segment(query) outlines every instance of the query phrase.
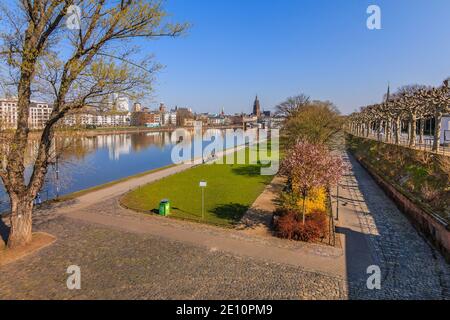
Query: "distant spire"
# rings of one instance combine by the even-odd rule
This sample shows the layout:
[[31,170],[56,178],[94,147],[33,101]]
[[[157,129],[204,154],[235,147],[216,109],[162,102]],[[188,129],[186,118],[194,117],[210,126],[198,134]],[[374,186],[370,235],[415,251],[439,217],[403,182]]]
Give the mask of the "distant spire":
[[258,98],[257,94],[256,96],[253,108],[253,113],[252,113],[253,115],[258,117],[259,118],[261,114],[261,110],[260,103],[258,99]]
[[386,102],[388,102],[390,98],[390,84],[388,81],[388,85],[386,97]]

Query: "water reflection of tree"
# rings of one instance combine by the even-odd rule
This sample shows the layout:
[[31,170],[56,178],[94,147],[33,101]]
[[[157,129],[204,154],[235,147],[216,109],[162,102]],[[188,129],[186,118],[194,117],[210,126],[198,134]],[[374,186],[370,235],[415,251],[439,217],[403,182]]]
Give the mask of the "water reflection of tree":
[[[85,160],[88,155],[96,150],[95,149],[92,144],[86,143],[88,141],[87,137],[82,136],[77,130],[73,132],[55,136],[52,144],[52,148],[49,159],[49,164],[47,173],[45,177],[45,181],[41,190],[42,193],[46,193],[46,198],[57,197],[70,188],[77,174],[77,170],[80,170],[80,163],[82,163],[82,167],[83,173],[94,169]],[[31,148],[30,159],[31,161],[37,153],[37,149]],[[32,142],[33,147],[38,145],[38,143]]]
[[171,139],[167,140],[167,136],[171,137],[170,136],[170,132],[149,132],[145,133],[139,133],[131,135],[131,147],[133,151],[138,152],[146,149],[150,146],[156,146],[162,149],[167,143]]
[[[99,149],[105,148],[110,150],[111,154],[120,153],[121,149],[123,153],[127,153],[126,149],[130,148],[132,151],[137,152],[144,150],[151,146],[156,146],[162,149],[167,145],[173,144],[171,132],[148,132],[144,133],[140,133],[87,136],[79,134],[66,134],[55,137],[55,145],[54,156],[50,159],[50,163],[55,160],[56,154],[61,162],[82,161],[90,154]],[[30,138],[27,149],[26,162],[29,166],[36,157],[39,140],[36,138]]]
[[[56,187],[58,187],[60,195],[69,191],[79,176],[83,176],[87,173],[95,175],[97,170],[90,160],[89,155],[101,149],[108,149],[110,160],[118,160],[120,155],[132,152],[140,152],[154,146],[164,149],[166,147],[177,143],[177,138],[175,132],[149,132],[114,134],[88,135],[81,131],[74,130],[73,132],[66,132],[57,134],[53,142],[53,146],[45,182],[40,192],[41,199],[44,200],[55,197],[57,193]],[[25,157],[26,159],[25,163],[28,168],[33,164],[38,151],[39,141],[38,136],[31,134],[29,139]],[[209,142],[212,135],[217,134],[223,136],[224,131],[218,129],[208,130],[204,130],[202,138]],[[3,208],[3,204],[9,203],[9,200],[4,190],[0,190],[0,207]],[[192,142],[194,131],[191,129],[186,131],[187,135],[184,143],[188,144]],[[1,141],[10,140],[12,136],[4,131],[0,133]],[[10,141],[7,143],[3,143],[3,147],[10,145]]]

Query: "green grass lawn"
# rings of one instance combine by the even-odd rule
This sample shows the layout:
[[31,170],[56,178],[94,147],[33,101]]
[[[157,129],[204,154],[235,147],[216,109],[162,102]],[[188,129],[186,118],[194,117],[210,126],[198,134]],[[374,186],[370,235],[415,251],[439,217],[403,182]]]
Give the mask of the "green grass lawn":
[[[260,165],[207,164],[196,167],[134,190],[127,194],[121,199],[121,203],[131,209],[149,213],[157,211],[161,199],[169,199],[171,203],[171,217],[200,221],[206,223],[224,226],[231,226],[240,220],[243,215],[270,182],[274,176],[260,176]],[[198,184],[202,180],[208,181],[205,190],[205,216],[202,220],[201,205],[201,189]]]

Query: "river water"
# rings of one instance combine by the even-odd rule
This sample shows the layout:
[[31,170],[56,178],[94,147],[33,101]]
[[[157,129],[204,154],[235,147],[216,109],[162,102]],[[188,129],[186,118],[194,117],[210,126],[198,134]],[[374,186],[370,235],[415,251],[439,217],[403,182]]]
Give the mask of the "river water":
[[[62,145],[59,159],[49,166],[46,182],[40,193],[40,197],[42,201],[88,188],[172,164],[171,154],[173,148],[178,141],[177,135],[172,132],[139,132],[141,133],[105,134],[93,136],[83,136],[61,137],[57,140],[58,144]],[[9,206],[8,197],[2,185],[0,192],[0,211],[8,210]],[[223,139],[225,133],[221,130],[212,130],[205,134],[201,140],[210,139],[212,135]],[[28,158],[32,159],[35,148],[31,145]],[[27,176],[29,177],[31,170],[31,166],[27,166]]]

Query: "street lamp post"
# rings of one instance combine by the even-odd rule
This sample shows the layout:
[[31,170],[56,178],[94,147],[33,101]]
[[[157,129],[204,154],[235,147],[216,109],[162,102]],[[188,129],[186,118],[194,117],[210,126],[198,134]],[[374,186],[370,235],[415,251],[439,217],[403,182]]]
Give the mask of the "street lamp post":
[[339,218],[339,183],[337,184],[336,199],[336,219],[338,222]]

